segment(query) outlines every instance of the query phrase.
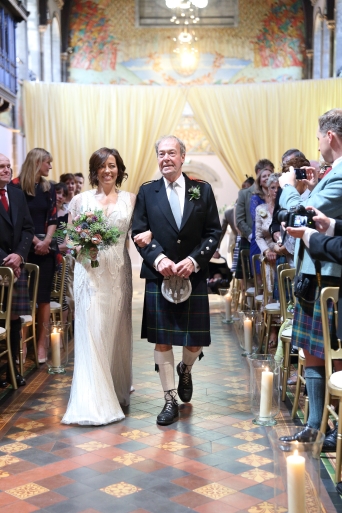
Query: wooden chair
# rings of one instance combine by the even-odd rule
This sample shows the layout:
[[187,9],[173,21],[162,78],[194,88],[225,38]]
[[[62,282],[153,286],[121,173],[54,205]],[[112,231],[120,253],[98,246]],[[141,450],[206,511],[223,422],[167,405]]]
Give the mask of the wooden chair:
[[66,259],[67,258],[63,257],[61,271],[57,271],[54,275],[53,284],[51,292],[51,297],[57,299],[50,301],[50,314],[52,317],[52,319],[55,323],[57,320],[56,316],[59,315],[59,319],[62,323],[63,319],[63,300],[65,279],[66,263]]
[[250,249],[244,249],[240,251],[242,270],[244,289],[242,301],[242,308],[246,307],[253,310],[254,302],[255,289],[253,285],[252,287],[253,279],[251,274],[250,263]]
[[22,334],[27,334],[27,331],[30,327],[32,330],[32,335],[24,337],[22,335],[20,343],[19,360],[20,374],[23,375],[23,344],[27,343],[32,340],[33,344],[35,360],[36,367],[39,368],[37,349],[36,336],[36,308],[38,288],[39,276],[39,266],[34,264],[26,263],[24,267],[28,274],[28,286],[30,289],[31,282],[33,283],[32,288],[32,297],[30,301],[31,311],[31,315],[25,315],[20,317],[21,320]]
[[[293,318],[293,312],[288,310],[289,301],[287,300],[287,296],[291,298],[292,304],[294,304],[294,297],[292,291],[292,282],[294,278],[296,270],[294,269],[284,269],[279,272],[278,284],[280,299],[280,310],[283,324],[287,321],[291,321]],[[285,401],[288,375],[290,366],[290,347],[292,336],[292,326],[291,322],[288,322],[289,326],[283,330],[280,336],[280,340],[282,341],[284,350],[283,363],[282,390],[282,401]],[[288,264],[281,264],[279,267]]]
[[268,351],[269,335],[270,337],[271,326],[280,326],[280,323],[275,321],[275,317],[280,316],[280,303],[269,303],[269,298],[267,285],[266,274],[266,263],[265,259],[263,259],[261,267],[262,280],[263,284],[263,288],[264,300],[263,298],[264,306],[264,327],[260,342],[259,352],[261,352],[262,348],[263,339],[265,339],[264,349],[264,353],[267,355]]
[[[256,263],[259,262],[260,268],[261,270],[261,256],[262,255],[258,254],[252,256],[253,281],[254,283],[254,303],[256,310],[260,310],[261,307],[263,302],[263,291],[263,285],[258,283],[257,276],[256,267]],[[262,293],[258,294],[260,290]]]
[[0,341],[5,341],[6,349],[0,350],[0,358],[7,354],[9,372],[13,388],[13,389],[17,389],[17,382],[16,382],[10,343],[10,329],[12,300],[14,280],[14,274],[12,269],[7,267],[0,267],[0,319],[5,326],[0,326]]
[[[294,419],[297,413],[301,388],[301,384],[305,387],[306,382],[303,374],[305,366],[305,356],[303,350],[299,348],[298,356],[298,360],[297,379],[293,405],[292,412],[292,419]],[[304,413],[304,423],[306,423],[308,418],[309,410],[309,399],[307,395],[305,396]]]
[[[334,316],[333,321],[337,327],[337,306],[339,291],[339,287],[327,287],[322,289],[320,298],[321,302],[323,335],[325,360],[326,386],[325,402],[320,430],[325,433],[328,422],[329,412],[338,422],[336,457],[335,482],[341,481],[342,446],[342,421],[339,421],[339,415],[342,417],[342,388],[337,387],[332,381],[333,371],[333,359],[342,359],[342,345],[341,340],[338,340],[338,347],[336,350],[331,348],[331,342],[328,315],[327,302],[330,298],[333,302],[334,308]],[[331,398],[337,398],[339,402],[339,414],[331,406]],[[342,381],[342,370],[334,374],[334,379],[338,373]]]

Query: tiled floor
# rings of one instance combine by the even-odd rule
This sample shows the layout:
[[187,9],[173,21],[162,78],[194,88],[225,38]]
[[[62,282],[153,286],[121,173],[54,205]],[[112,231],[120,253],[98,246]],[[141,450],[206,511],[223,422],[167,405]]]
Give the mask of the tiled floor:
[[[116,513],[184,513],[190,511],[201,513],[273,513],[273,457],[265,429],[253,425],[248,393],[249,373],[235,336],[234,327],[222,325],[219,313],[212,316],[213,345],[205,351],[205,358],[195,364],[193,376],[194,382],[194,394],[192,403],[182,405],[180,419],[171,426],[161,427],[156,425],[155,419],[163,404],[158,375],[154,370],[152,345],[140,340],[141,294],[137,293],[134,302],[134,382],[135,390],[126,417],[122,422],[100,427],[72,427],[59,424],[67,403],[72,372],[72,364],[66,376],[58,377],[49,376],[44,368],[31,374],[27,386],[12,394],[8,394],[2,404],[0,454],[0,513],[27,513],[35,511],[54,513]],[[332,503],[326,489],[322,485],[321,496],[325,513],[341,512],[342,504],[337,494],[331,496],[336,504]],[[290,420],[287,409],[284,404],[278,421],[282,425]],[[325,476],[328,488],[333,492],[334,487],[329,477]],[[176,362],[181,353],[176,348]]]

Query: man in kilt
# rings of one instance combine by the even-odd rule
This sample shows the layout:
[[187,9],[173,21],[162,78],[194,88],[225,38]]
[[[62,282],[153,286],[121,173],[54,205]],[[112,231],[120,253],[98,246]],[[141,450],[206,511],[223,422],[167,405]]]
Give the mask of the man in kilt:
[[[191,402],[192,386],[191,370],[195,360],[202,354],[202,347],[210,345],[210,320],[206,278],[208,277],[208,263],[218,245],[221,229],[216,203],[211,187],[208,183],[200,180],[191,180],[181,172],[186,152],[184,143],[173,135],[162,137],[156,144],[158,163],[163,178],[142,185],[138,194],[133,218],[132,237],[135,243],[139,242],[143,232],[149,230],[153,233],[151,242],[142,248],[136,246],[143,259],[141,277],[146,279],[144,307],[142,326],[142,337],[155,344],[154,359],[160,377],[166,403],[157,418],[157,424],[167,425],[173,422],[178,415],[177,392],[175,388],[173,345],[183,347],[182,361],[177,365],[177,372],[179,376],[178,395],[183,402]],[[163,278],[175,276],[191,280],[192,292],[189,298],[178,304],[170,302],[163,297],[161,290]]]
[[[296,438],[304,441],[310,437],[310,428],[319,429],[321,423],[324,404],[325,390],[325,380],[324,351],[320,301],[314,299],[318,296],[319,290],[314,260],[309,250],[305,247],[300,271],[309,279],[309,287],[304,299],[298,299],[294,313],[292,336],[292,344],[303,349],[306,362],[305,372],[306,386],[310,404],[308,422]],[[299,193],[295,189],[296,182],[295,173],[293,169],[281,176],[279,183],[283,190],[280,199],[280,207],[289,209],[300,204],[306,207],[312,207],[321,211],[326,215],[334,218],[342,216],[342,109],[333,109],[320,116],[317,134],[320,151],[324,160],[332,165],[331,169],[317,184],[317,172],[314,168],[306,167],[311,192],[307,200],[301,202]],[[339,286],[342,267],[336,263],[328,262],[324,259],[321,263],[321,287]],[[323,447],[323,451],[336,451],[337,428],[327,435]],[[303,231],[299,229],[299,235],[296,230],[288,228],[288,234],[301,236]],[[297,263],[300,240],[297,240],[295,251],[295,264]],[[332,318],[332,304],[329,310]]]
[[[25,381],[16,368],[15,361],[19,353],[19,349],[21,332],[21,324],[20,315],[27,315],[31,313],[27,280],[27,275],[23,267],[23,265],[27,257],[34,235],[34,226],[29,212],[24,194],[21,190],[8,185],[11,179],[12,172],[9,159],[4,155],[0,154],[0,265],[12,268],[16,279],[13,290],[11,314],[10,344],[17,385],[21,386],[25,385]],[[9,366],[7,366],[6,380],[0,379],[0,387],[5,388],[10,380]]]

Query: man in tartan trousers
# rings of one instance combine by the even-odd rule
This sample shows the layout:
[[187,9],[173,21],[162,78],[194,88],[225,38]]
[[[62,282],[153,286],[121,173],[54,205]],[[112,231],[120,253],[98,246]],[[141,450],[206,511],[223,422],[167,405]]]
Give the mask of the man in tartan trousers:
[[[138,194],[133,218],[132,237],[143,259],[141,277],[146,279],[144,307],[142,326],[142,337],[155,344],[154,356],[164,393],[165,404],[156,421],[161,425],[171,424],[178,416],[177,393],[183,402],[190,402],[192,395],[192,383],[191,370],[195,360],[202,354],[202,347],[210,345],[210,321],[206,279],[208,275],[208,263],[218,245],[221,229],[216,203],[211,187],[207,182],[191,180],[181,172],[186,152],[184,143],[173,135],[161,138],[156,144],[158,163],[162,178],[142,185]],[[192,290],[190,297],[183,302],[175,304],[166,300],[161,293],[163,278],[177,276],[190,279]],[[177,366],[179,382],[177,391],[175,387],[173,345],[184,347],[182,360]],[[152,231],[152,241],[141,249],[137,245],[146,230]]]
[[[10,162],[8,158],[4,155],[0,154],[0,266],[11,267],[17,280],[14,286],[12,300],[10,342],[16,382],[19,387],[25,385],[25,380],[19,373],[16,368],[15,361],[19,351],[21,328],[21,323],[20,316],[31,314],[27,282],[27,275],[22,265],[27,258],[34,234],[34,226],[28,208],[24,193],[20,190],[8,185],[11,179],[12,173]],[[7,374],[5,380],[0,379],[0,387],[5,388],[10,380],[9,371],[9,367],[7,367]]]

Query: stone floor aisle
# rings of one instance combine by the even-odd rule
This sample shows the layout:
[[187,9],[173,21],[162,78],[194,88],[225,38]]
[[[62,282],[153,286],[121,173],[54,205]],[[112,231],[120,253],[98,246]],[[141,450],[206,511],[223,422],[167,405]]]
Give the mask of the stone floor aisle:
[[[67,403],[72,372],[71,364],[66,376],[56,377],[48,376],[45,369],[32,373],[26,387],[6,398],[2,403],[0,454],[0,513],[27,513],[35,511],[54,513],[129,513],[184,513],[190,511],[202,513],[273,513],[273,459],[265,429],[253,426],[248,397],[249,372],[231,326],[222,326],[219,314],[212,315],[213,342],[201,362],[196,362],[194,369],[194,396],[191,404],[181,405],[180,420],[168,427],[156,426],[156,417],[163,404],[158,374],[154,371],[153,346],[140,340],[141,298],[138,294],[134,303],[134,392],[125,420],[119,423],[97,427],[73,427],[61,425],[60,420]],[[321,496],[325,511],[329,513],[340,511],[337,501],[334,507],[324,487]],[[290,417],[283,405],[279,423],[287,422]],[[176,349],[176,362],[181,353]]]

